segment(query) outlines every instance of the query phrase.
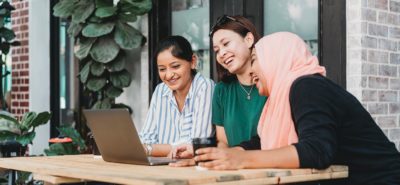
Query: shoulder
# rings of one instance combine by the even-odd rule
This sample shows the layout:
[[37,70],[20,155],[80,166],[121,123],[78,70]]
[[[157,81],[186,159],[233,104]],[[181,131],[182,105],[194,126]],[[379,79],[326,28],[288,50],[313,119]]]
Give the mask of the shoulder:
[[308,75],[300,77],[294,81],[291,87],[291,93],[289,94],[295,94],[306,91],[313,94],[316,93],[320,93],[320,91],[328,91],[333,89],[340,88],[337,84],[335,84],[327,78],[323,76],[319,75]]
[[197,73],[192,82],[194,87],[197,91],[201,90],[210,89],[208,88],[214,89],[215,85],[215,82],[209,78],[205,77],[199,73]]

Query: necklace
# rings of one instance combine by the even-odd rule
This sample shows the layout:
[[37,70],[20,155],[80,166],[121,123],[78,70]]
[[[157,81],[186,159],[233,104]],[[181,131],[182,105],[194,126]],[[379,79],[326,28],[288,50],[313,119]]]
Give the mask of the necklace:
[[250,95],[254,86],[254,83],[248,92],[247,90],[246,90],[240,82],[239,81],[240,86],[246,94],[247,96],[247,100],[250,100],[251,98],[251,96]]

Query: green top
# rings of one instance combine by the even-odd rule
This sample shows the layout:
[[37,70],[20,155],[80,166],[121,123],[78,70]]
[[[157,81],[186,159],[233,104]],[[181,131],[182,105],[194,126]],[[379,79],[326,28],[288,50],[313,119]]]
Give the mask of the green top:
[[[249,140],[253,136],[257,135],[257,127],[259,119],[261,113],[267,98],[259,95],[256,86],[241,86],[237,80],[229,83],[219,82],[215,87],[212,104],[212,123],[216,125],[224,127],[229,147],[234,146],[239,144],[243,141]],[[250,100],[247,98],[247,94],[251,89]],[[247,93],[242,89],[244,88],[247,92]]]

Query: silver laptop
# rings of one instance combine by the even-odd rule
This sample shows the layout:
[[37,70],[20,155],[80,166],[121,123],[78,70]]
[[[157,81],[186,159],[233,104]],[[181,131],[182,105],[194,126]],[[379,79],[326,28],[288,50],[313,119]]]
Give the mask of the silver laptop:
[[88,125],[92,132],[97,145],[104,161],[122,163],[146,165],[163,165],[171,162],[175,162],[176,160],[166,157],[147,157],[146,153],[143,147],[134,124],[127,109],[103,109],[99,110],[83,110]]

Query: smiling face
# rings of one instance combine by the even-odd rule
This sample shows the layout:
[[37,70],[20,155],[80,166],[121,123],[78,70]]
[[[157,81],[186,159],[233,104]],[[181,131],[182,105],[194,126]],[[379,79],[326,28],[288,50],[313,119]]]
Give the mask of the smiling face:
[[244,37],[233,31],[225,29],[218,29],[213,35],[213,49],[215,53],[217,62],[231,73],[234,74],[239,74],[245,71],[245,68],[249,65],[250,53],[251,55],[250,49],[254,42],[254,37],[250,32]]
[[256,54],[256,49],[253,49],[252,53],[251,54],[251,68],[252,82],[257,85],[256,86],[260,95],[267,96],[269,96],[269,92],[268,92],[266,84],[267,84],[266,79],[263,74],[261,70],[260,62]]
[[161,79],[171,90],[176,91],[184,91],[189,89],[191,84],[192,78],[193,78],[191,70],[195,68],[197,59],[193,54],[192,61],[188,61],[176,57],[171,54],[171,47],[159,53],[157,57],[158,72]]

